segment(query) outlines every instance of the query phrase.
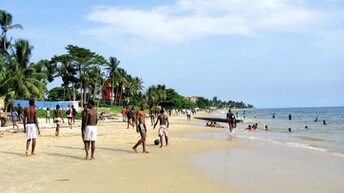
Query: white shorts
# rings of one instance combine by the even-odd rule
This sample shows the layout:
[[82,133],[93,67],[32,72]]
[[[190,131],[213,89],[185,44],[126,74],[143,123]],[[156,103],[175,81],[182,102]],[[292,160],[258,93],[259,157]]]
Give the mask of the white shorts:
[[160,125],[159,132],[159,136],[168,136],[168,132],[167,127],[166,125]]
[[62,119],[59,117],[55,118],[55,121],[54,121],[57,125],[61,125]]
[[30,124],[26,124],[26,139],[28,140],[35,139],[37,137],[36,130],[36,124],[32,123],[28,123]]
[[97,126],[93,126],[87,125],[85,129],[84,137],[84,141],[96,141],[97,139]]

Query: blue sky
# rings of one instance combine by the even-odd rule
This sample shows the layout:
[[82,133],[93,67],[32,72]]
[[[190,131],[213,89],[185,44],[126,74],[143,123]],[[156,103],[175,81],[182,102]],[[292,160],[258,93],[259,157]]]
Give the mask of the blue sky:
[[[42,59],[49,59],[53,56],[65,53],[65,45],[72,44],[88,48],[106,57],[115,56],[121,61],[120,66],[131,74],[143,78],[145,88],[153,84],[164,84],[185,96],[203,96],[210,99],[215,96],[222,100],[243,101],[261,108],[280,107],[344,106],[344,0],[207,0],[134,0],[130,1],[120,0],[113,1],[107,0],[68,0],[51,1],[1,0],[0,7],[13,14],[15,23],[23,24],[24,30],[14,30],[8,33],[10,37],[28,39],[34,48],[32,62]],[[60,84],[58,80],[49,85],[49,89]]]

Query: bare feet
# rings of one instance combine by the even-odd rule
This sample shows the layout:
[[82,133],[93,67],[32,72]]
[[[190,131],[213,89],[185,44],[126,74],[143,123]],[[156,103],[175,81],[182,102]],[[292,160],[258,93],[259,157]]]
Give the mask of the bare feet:
[[92,157],[91,156],[90,160],[94,160],[96,158]]
[[131,148],[136,152],[134,153],[138,153],[137,149],[133,147]]
[[159,147],[162,148],[162,145]]
[[87,156],[83,159],[88,160],[88,155],[85,155]]
[[151,153],[149,151],[145,151],[142,153]]
[[35,156],[36,154],[35,153],[31,153],[31,156]]
[[29,156],[28,151],[26,151],[25,154],[25,156]]

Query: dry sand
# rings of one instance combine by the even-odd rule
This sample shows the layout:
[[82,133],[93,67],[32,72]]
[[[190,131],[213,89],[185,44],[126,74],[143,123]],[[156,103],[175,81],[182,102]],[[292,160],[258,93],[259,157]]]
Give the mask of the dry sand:
[[[196,124],[198,120],[187,121],[183,115],[178,117],[170,117],[169,141],[170,145],[161,149],[152,143],[157,137],[157,129],[155,130],[148,124],[147,148],[150,154],[136,153],[130,148],[139,140],[139,136],[133,128],[127,129],[125,123],[106,121],[100,121],[98,128],[98,140],[96,144],[95,160],[83,160],[85,155],[81,139],[79,126],[72,129],[65,127],[60,130],[61,137],[54,137],[54,129],[41,128],[41,134],[37,139],[36,156],[25,157],[25,134],[21,132],[15,133],[5,133],[0,136],[0,193],[24,193],[28,192],[51,193],[71,192],[78,193],[98,192],[103,193],[127,192],[160,193],[169,192],[173,193],[202,192],[207,193],[214,192],[218,193],[227,192],[234,192],[224,186],[213,181],[195,166],[191,160],[191,156],[218,149],[230,147],[238,144],[233,142],[202,139],[194,139],[186,138],[184,134],[204,132],[217,132],[224,129],[218,128],[207,128]],[[138,151],[143,150],[140,145]]]

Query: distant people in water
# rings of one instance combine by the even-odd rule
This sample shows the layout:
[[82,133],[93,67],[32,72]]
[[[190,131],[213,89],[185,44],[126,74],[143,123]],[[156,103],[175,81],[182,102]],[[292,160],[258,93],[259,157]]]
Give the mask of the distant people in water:
[[292,121],[292,115],[290,113],[288,117],[290,121],[291,119]]
[[268,130],[268,125],[265,125],[264,127],[267,132]]
[[318,118],[317,118],[313,121],[316,122],[318,121]]
[[238,112],[236,112],[236,117],[238,120]]
[[243,111],[243,117],[246,118],[246,111]]
[[207,124],[206,122],[206,127],[212,127],[223,128],[225,127],[221,125],[216,122],[208,122]]
[[306,124],[305,129],[308,129],[308,126]]
[[273,113],[272,116],[273,120],[275,118],[276,114],[277,113]]
[[249,126],[244,130],[250,130],[248,131],[256,130],[258,127],[258,123],[254,123],[251,127],[251,125],[247,125]]
[[291,132],[292,132],[291,128],[288,128],[288,131]]
[[323,125],[326,125],[327,124],[325,120],[323,120]]

